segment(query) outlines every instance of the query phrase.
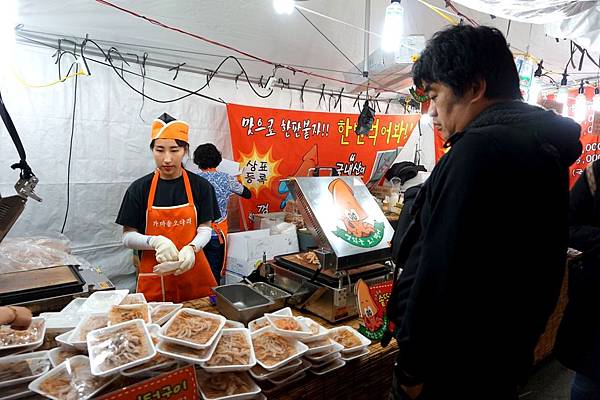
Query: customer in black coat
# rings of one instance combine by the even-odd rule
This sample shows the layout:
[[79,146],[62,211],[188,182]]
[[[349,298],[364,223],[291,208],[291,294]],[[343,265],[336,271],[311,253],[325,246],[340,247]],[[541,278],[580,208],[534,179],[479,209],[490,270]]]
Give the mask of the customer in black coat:
[[414,82],[432,99],[431,118],[447,140],[449,151],[442,157],[421,189],[413,206],[414,220],[402,241],[397,260],[403,270],[394,286],[394,293],[388,304],[388,314],[398,327],[397,336],[399,351],[394,371],[394,399],[406,398],[407,387],[423,384],[419,399],[517,400],[517,386],[526,380],[533,360],[533,350],[557,301],[564,272],[568,235],[568,167],[580,156],[579,125],[571,120],[521,101],[518,76],[513,57],[501,32],[489,27],[456,26],[436,34],[413,67]]
[[595,162],[587,167],[586,171],[577,181],[570,192],[570,208],[569,217],[570,233],[569,246],[583,252],[583,262],[569,271],[569,299],[559,331],[555,347],[556,358],[567,367],[576,372],[571,391],[571,400],[600,400],[600,192],[598,188],[600,181],[600,162]]

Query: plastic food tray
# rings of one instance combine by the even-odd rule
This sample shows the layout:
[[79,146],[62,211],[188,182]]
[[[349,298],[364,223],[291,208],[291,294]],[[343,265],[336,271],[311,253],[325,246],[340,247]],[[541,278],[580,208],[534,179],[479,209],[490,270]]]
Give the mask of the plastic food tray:
[[339,352],[335,352],[328,355],[322,358],[321,360],[317,361],[311,361],[313,368],[319,368],[330,363],[334,361],[334,360],[341,359],[341,355]]
[[354,329],[348,326],[339,326],[341,327],[336,327],[329,330],[329,337],[333,339],[333,334],[340,331],[345,330],[349,331],[357,337],[361,342],[361,344],[350,348],[344,348],[341,352],[343,353],[352,352],[368,346],[371,344],[371,341],[362,335]]
[[226,320],[224,327],[224,329],[243,328],[245,328],[244,324],[238,321]]
[[[223,316],[216,314],[197,310],[188,308],[181,309],[163,326],[158,335],[160,339],[168,342],[198,349],[203,349],[211,347],[223,328],[226,320]],[[206,318],[216,319],[220,321],[217,329],[213,335],[202,345],[192,341],[171,337],[166,334],[173,323],[181,313],[187,313]]]
[[311,326],[315,326],[319,329],[317,334],[311,334],[311,336],[300,339],[304,342],[307,343],[324,339],[328,336],[329,330],[316,322],[310,318],[304,317],[298,317],[299,321],[300,319],[308,329],[310,331]]
[[[167,342],[160,342],[157,346],[157,350],[159,353],[172,358],[190,363],[196,364],[200,364],[208,360],[213,354],[216,347],[222,331],[221,331],[212,346],[206,349],[196,349],[185,346],[180,345]],[[197,352],[201,352],[203,356],[194,357],[184,354],[173,352],[169,349],[165,348],[166,344],[177,346]]]
[[24,384],[18,385],[7,388],[0,394],[0,400],[12,400],[31,396],[34,394],[28,389],[28,384]]
[[322,353],[314,353],[311,355],[306,354],[305,357],[310,360],[310,361],[315,363],[319,363],[328,356],[335,353],[339,353],[343,348],[341,344],[334,342],[334,346],[328,349],[326,352]]
[[[293,371],[302,365],[303,359],[298,358],[275,370],[271,371],[266,370],[260,365],[256,366],[249,370],[252,377],[257,380],[262,381],[266,380],[272,377],[276,377],[283,374]],[[256,371],[257,367],[266,372],[264,373]]]
[[[256,360],[250,333],[248,329],[244,328],[233,328],[231,329],[223,329],[222,334],[219,340],[223,340],[223,338],[229,335],[237,334],[242,333],[245,337],[249,347],[249,363],[242,365],[209,366],[208,361],[202,363],[201,367],[206,370],[213,373],[222,372],[245,371],[249,370],[256,364]],[[218,341],[216,345],[218,348]],[[214,351],[212,356],[214,356]]]
[[[138,308],[142,310],[143,315],[143,319],[146,324],[152,323],[150,311],[150,307],[145,303],[141,304],[137,304],[119,305],[111,306],[108,315],[109,320],[108,321],[108,326],[117,325],[110,322],[110,315],[113,307],[118,307],[118,309],[125,310],[131,309],[132,310],[138,309]],[[117,322],[118,323],[127,322],[125,321]]]
[[125,296],[125,298],[121,301],[120,305],[126,305],[143,304],[147,304],[147,302],[143,293],[133,293]]
[[[34,349],[38,347],[43,343],[45,335],[46,329],[46,325],[44,317],[35,317],[32,318],[30,327],[27,329],[37,328],[38,330],[35,341],[33,341],[21,344],[16,344],[4,346],[0,346],[1,351],[7,350],[24,348],[28,348],[30,347]],[[18,332],[23,332],[22,330]]]
[[[71,337],[74,331],[75,330],[71,330],[59,335],[55,337],[55,340],[62,345],[63,345],[69,348],[76,348],[70,341],[70,337]],[[87,342],[86,345],[87,347]]]
[[[302,318],[271,314],[265,314],[265,316],[271,325],[272,328],[279,334],[283,336],[299,339],[305,340],[306,338],[310,338],[312,335]],[[278,320],[284,319],[293,318],[303,330],[299,331],[289,330],[279,328],[274,324]]]
[[[245,400],[254,399],[261,392],[261,388],[250,378],[246,372],[241,372],[240,375],[243,374],[251,383],[251,388],[249,392],[245,393],[226,396],[216,397],[208,397],[205,393],[202,388],[202,372],[197,372],[198,381],[198,385],[200,393],[204,400]],[[204,374],[208,374],[205,371]]]
[[312,365],[309,361],[302,359],[300,365],[292,370],[284,373],[279,373],[267,379],[271,382],[276,385],[283,385],[291,381],[293,381],[306,371],[312,367]]
[[59,312],[50,312],[46,313],[42,313],[38,316],[44,318],[46,322],[46,328],[47,332],[58,333],[63,333],[69,330],[74,329],[81,320],[82,316],[78,314],[65,313]]
[[87,336],[81,337],[82,329],[88,324],[90,320],[94,319],[98,319],[100,321],[104,321],[104,328],[108,323],[108,316],[104,313],[97,313],[95,314],[90,314],[84,317],[73,331],[68,340],[69,344],[83,351],[87,351]]
[[309,370],[314,374],[320,376],[326,374],[342,367],[347,363],[340,358],[327,365],[327,367],[321,367],[315,368],[314,366]]
[[66,314],[77,314],[79,311],[81,307],[87,300],[87,298],[83,297],[79,297],[81,298],[76,298],[74,299],[61,310],[61,313]]
[[310,348],[308,349],[305,355],[307,356],[322,353],[328,353],[333,349],[341,345],[338,344],[334,341],[328,338],[327,337],[328,344],[316,347],[310,347],[310,343],[306,345]]
[[[28,376],[0,382],[0,388],[4,388],[10,386],[18,385],[18,384],[31,381],[49,371],[51,368],[50,360],[48,358],[48,351],[41,351],[37,352],[29,353],[0,358],[0,364],[8,363],[12,363],[22,361],[29,359],[44,359],[48,362],[47,366],[40,372],[35,375]],[[0,390],[1,393],[4,390]]]
[[[139,319],[135,319],[114,325],[89,332],[87,336],[87,343],[92,374],[96,376],[107,376],[144,363],[153,358],[157,353],[150,335],[143,320]],[[98,337],[106,335],[116,334],[121,330],[130,327],[135,327],[141,334],[142,344],[147,351],[145,355],[133,361],[125,363],[113,368],[102,371],[99,367],[106,358],[112,357],[111,351],[105,349],[105,345],[97,342]]]
[[[259,318],[258,318],[248,323],[248,327],[250,330],[250,332],[252,332],[262,328],[270,325],[266,317],[264,316]],[[290,307],[286,307],[272,313],[270,313],[274,315],[293,316],[292,312]],[[257,328],[256,329],[256,324],[264,324],[264,326]]]
[[368,347],[365,347],[360,349],[353,352],[342,352],[341,355],[341,359],[347,362],[352,360],[357,359],[366,355],[369,354],[370,351]]
[[[41,389],[42,382],[57,375],[61,375],[67,368],[67,363],[69,363],[69,370],[75,365],[84,365],[89,371],[90,363],[88,356],[79,355],[69,359],[47,373],[39,377],[28,385],[30,390],[54,400],[63,400],[63,399],[52,396]],[[110,378],[97,378],[90,375],[91,379],[101,379],[106,381],[92,392],[78,399],[79,400],[84,400],[92,398],[94,395],[102,390],[114,381],[119,376],[115,376]]]
[[[308,346],[301,342],[292,338],[288,337],[286,338],[295,348],[296,352],[289,357],[279,362],[272,365],[267,365],[263,363],[257,358],[257,363],[265,369],[269,371],[273,371],[295,359],[300,357],[308,350]],[[251,333],[252,338],[253,338],[267,332],[270,332],[278,334],[272,327],[266,327]]]
[[73,350],[76,348],[72,347],[66,347],[60,346],[62,347],[57,347],[52,349],[48,351],[48,357],[53,367],[56,367],[62,363],[58,359],[58,355],[61,350],[71,351],[75,351],[78,353],[66,358],[71,358],[77,355],[81,355],[81,351],[80,353],[79,350]]
[[[152,323],[155,324],[162,325],[168,321],[178,310],[182,308],[182,304],[161,304],[152,308],[151,313]],[[169,312],[156,320],[152,317],[152,313],[163,310],[169,310]]]
[[128,288],[121,290],[116,290],[98,291],[91,294],[78,310],[79,313],[89,314],[94,313],[107,313],[112,305],[119,305],[129,292]]

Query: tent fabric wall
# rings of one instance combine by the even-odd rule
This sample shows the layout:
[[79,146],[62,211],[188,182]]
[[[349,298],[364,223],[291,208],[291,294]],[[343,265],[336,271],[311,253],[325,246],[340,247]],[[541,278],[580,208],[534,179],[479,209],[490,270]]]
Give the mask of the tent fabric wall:
[[[190,123],[191,150],[203,142],[213,142],[228,159],[232,153],[225,105],[194,96],[169,104],[160,104],[146,99],[141,113],[142,98],[123,83],[112,69],[90,63],[92,76],[79,76],[78,83],[70,183],[70,206],[64,234],[71,240],[74,253],[83,257],[93,265],[101,267],[118,286],[133,288],[135,271],[131,265],[131,252],[121,245],[121,227],[114,223],[125,190],[132,181],[153,170],[154,165],[148,145],[151,121],[165,111]],[[24,212],[9,233],[10,237],[41,235],[51,236],[60,231],[65,213],[67,168],[75,78],[47,88],[29,88],[20,83],[12,72],[5,73],[0,82],[3,97],[23,142],[29,163],[40,182],[35,190],[43,199],[42,204],[29,199]],[[236,103],[287,109],[292,104],[293,109],[301,109],[300,92],[277,89],[268,99],[259,99],[241,79],[236,87],[234,81],[214,79],[202,93]],[[19,45],[14,64],[19,77],[33,85],[57,80],[57,69],[50,49]],[[18,179],[18,172],[10,169],[10,165],[18,160],[18,155],[3,124],[0,128],[0,194],[6,196],[14,194],[13,186]],[[193,90],[206,82],[205,76],[183,72],[173,81],[173,73],[157,68],[147,67],[147,75]],[[145,93],[161,100],[181,96],[182,92],[146,80]],[[319,94],[304,93],[304,107],[308,110],[318,110]],[[343,99],[343,111],[358,110],[353,104],[354,99]],[[130,80],[136,88],[141,88],[141,78]],[[390,112],[401,112],[399,105],[391,105]],[[195,172],[195,167],[189,159],[186,167]],[[70,62],[64,62],[65,74]]]

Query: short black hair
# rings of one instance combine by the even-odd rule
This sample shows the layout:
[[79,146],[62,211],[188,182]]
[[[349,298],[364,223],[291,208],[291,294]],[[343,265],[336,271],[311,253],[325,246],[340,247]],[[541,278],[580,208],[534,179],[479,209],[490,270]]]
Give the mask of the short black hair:
[[200,169],[204,169],[215,168],[220,164],[222,160],[222,156],[218,149],[211,143],[206,143],[198,146],[195,150],[193,156],[193,161]]
[[[175,139],[176,142],[178,146],[183,147],[185,151],[188,151],[189,149],[189,145],[188,143],[184,141],[179,139]],[[150,149],[152,149],[154,148],[156,139],[153,139],[150,144]]]
[[485,98],[494,99],[522,99],[519,84],[519,78],[513,56],[503,35],[498,29],[485,26],[476,27],[465,25],[459,25],[437,32],[429,42],[412,69],[413,79],[416,86],[424,89],[425,83],[442,83],[451,87],[455,95],[459,97],[473,84],[474,80],[479,79],[485,80],[486,84]]

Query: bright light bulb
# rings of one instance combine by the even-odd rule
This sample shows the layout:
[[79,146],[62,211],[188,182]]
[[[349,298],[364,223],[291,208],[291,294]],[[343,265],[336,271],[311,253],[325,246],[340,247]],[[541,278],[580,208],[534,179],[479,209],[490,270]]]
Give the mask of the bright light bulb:
[[527,103],[534,105],[538,103],[538,100],[541,89],[541,83],[539,80],[539,78],[535,77],[532,81],[528,93]]
[[273,6],[275,10],[278,14],[285,14],[289,15],[293,12],[295,7],[295,3],[294,0],[273,0]]
[[581,122],[585,120],[587,112],[587,100],[584,94],[582,93],[581,93],[577,95],[575,103],[574,115],[573,119],[577,122]]
[[386,7],[384,24],[381,47],[384,52],[395,52],[399,49],[403,28],[404,11],[399,1],[395,1]]
[[596,94],[593,96],[592,103],[592,107],[594,111],[600,111],[600,94]]
[[556,101],[559,103],[563,103],[564,104],[567,102],[568,98],[568,88],[565,86],[561,86],[556,97]]

